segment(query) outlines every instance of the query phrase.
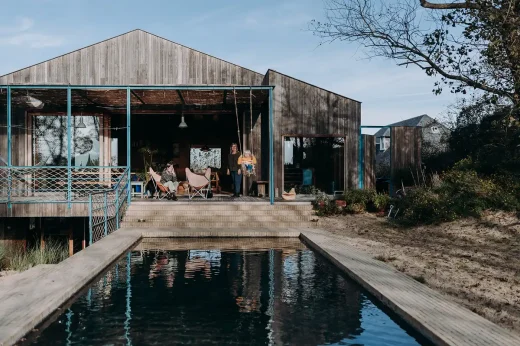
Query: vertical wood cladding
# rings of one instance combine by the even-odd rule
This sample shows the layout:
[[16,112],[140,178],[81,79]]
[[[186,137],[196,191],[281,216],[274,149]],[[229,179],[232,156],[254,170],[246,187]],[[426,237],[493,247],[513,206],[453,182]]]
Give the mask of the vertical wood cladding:
[[361,116],[360,109],[360,102],[347,98],[298,80],[269,69],[264,84],[275,85],[274,92],[273,122],[274,128],[274,143],[275,181],[280,193],[283,189],[283,136],[337,136],[346,137],[346,175],[347,187],[356,187],[358,180],[358,154],[359,132]]
[[363,180],[363,185],[365,189],[376,189],[376,177],[375,173],[376,165],[376,147],[375,136],[371,135],[362,135],[363,145],[364,165]]
[[187,85],[212,84],[261,85],[264,75],[222,60],[146,32],[141,30],[135,30],[130,32],[98,43],[35,65],[0,77],[0,84],[61,84],[84,85],[161,85],[172,84]]
[[419,127],[391,127],[391,176],[393,177],[400,172],[399,171],[412,169],[415,173],[415,169],[421,166],[421,155],[422,133],[422,129]]

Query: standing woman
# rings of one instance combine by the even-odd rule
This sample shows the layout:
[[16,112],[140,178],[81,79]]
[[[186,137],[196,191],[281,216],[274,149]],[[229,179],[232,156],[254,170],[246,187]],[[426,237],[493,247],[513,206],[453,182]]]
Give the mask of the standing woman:
[[231,176],[233,182],[234,188],[234,192],[233,197],[239,197],[240,189],[242,178],[240,165],[238,164],[238,160],[240,156],[240,152],[238,151],[238,147],[236,143],[232,143],[231,148],[230,154],[228,156],[228,167],[227,174]]

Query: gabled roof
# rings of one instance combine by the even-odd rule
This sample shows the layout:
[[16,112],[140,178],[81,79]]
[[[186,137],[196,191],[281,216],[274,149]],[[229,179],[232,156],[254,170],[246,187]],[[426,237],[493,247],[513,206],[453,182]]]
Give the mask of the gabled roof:
[[387,125],[388,127],[383,128],[376,132],[374,136],[377,137],[390,137],[390,127],[400,126],[413,127],[418,127],[416,126],[424,127],[436,122],[438,121],[425,114],[419,116],[407,119],[394,123]]
[[210,84],[261,85],[264,75],[150,33],[137,29],[79,49],[5,75],[0,76],[0,84],[31,84],[52,85],[58,84],[89,85],[128,85],[139,84],[154,85],[177,84]]

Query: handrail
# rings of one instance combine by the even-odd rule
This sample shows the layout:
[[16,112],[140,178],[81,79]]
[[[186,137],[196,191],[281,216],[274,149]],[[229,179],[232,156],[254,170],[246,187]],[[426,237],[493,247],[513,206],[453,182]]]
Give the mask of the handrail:
[[121,219],[126,209],[131,186],[128,177],[129,167],[126,167],[124,172],[120,176],[117,181],[111,188],[104,191],[89,193],[89,245],[113,232],[119,228]]

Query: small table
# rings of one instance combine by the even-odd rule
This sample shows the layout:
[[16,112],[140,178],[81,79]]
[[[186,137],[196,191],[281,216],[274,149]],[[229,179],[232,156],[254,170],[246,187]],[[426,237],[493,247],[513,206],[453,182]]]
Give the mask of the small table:
[[[134,197],[138,197],[143,198],[144,196],[144,182],[142,181],[131,181],[131,196]],[[137,192],[137,187],[140,187],[140,192]],[[136,187],[135,189],[133,188]]]

